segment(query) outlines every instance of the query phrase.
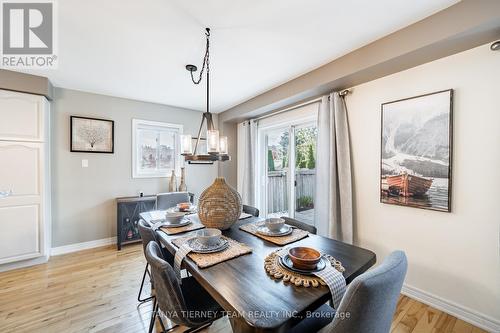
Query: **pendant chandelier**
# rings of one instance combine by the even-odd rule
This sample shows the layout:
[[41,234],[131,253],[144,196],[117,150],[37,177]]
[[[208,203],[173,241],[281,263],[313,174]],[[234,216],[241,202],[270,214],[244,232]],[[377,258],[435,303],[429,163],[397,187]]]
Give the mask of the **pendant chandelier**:
[[[204,71],[206,71],[206,112],[203,113],[201,122],[197,137],[193,138],[189,135],[181,135],[181,153],[189,164],[212,164],[216,161],[227,161],[231,159],[228,153],[228,141],[226,136],[219,136],[219,131],[215,128],[209,106],[209,76],[210,72],[209,63],[209,45],[210,29],[206,27],[206,49],[201,70],[196,80],[193,73],[197,71],[197,66],[190,64],[185,67],[190,73],[192,81],[197,86],[202,80]],[[200,153],[200,141],[206,140],[207,152]],[[203,126],[206,121],[206,138],[201,137]],[[193,152],[192,145],[192,139],[196,139],[196,143]]]

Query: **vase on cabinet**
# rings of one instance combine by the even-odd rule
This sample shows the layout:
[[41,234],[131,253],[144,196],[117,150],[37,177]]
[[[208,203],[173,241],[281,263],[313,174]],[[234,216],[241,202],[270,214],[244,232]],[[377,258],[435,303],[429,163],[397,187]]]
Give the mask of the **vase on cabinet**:
[[179,192],[187,192],[187,186],[185,180],[185,167],[181,167],[181,178],[179,186]]
[[177,181],[175,173],[175,170],[172,170],[172,175],[171,173],[170,181],[168,189],[169,192],[176,192],[177,190]]

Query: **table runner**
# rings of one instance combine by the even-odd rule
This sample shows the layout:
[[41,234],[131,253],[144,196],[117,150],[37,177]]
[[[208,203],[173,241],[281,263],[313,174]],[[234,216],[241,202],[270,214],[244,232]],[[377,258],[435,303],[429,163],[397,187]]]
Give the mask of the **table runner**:
[[252,234],[260,238],[268,241],[277,245],[281,245],[281,246],[289,244],[295,242],[308,236],[309,233],[306,231],[298,228],[292,227],[292,233],[288,235],[282,236],[267,236],[259,234],[257,230],[261,225],[265,225],[264,221],[256,221],[258,222],[253,222],[242,225],[240,228],[242,230]]
[[179,248],[176,252],[174,260],[174,270],[178,270],[180,272],[182,261],[187,255],[190,259],[194,261],[199,268],[206,268],[217,264],[252,252],[252,248],[245,244],[236,241],[226,236],[221,236],[230,243],[227,248],[219,252],[202,254],[200,253],[190,252],[191,248],[187,245],[187,241],[196,236],[192,233],[191,235],[177,238],[171,241],[173,245]]

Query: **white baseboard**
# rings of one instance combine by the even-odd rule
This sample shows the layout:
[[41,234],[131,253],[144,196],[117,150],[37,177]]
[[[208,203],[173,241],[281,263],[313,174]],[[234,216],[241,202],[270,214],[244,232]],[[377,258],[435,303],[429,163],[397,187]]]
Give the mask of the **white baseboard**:
[[49,258],[49,256],[44,256],[40,257],[26,260],[9,263],[4,264],[0,265],[0,273],[3,272],[21,268],[37,265],[42,264],[47,262]]
[[471,309],[447,300],[414,287],[404,284],[402,290],[402,294],[447,313],[482,329],[492,332],[500,332],[500,321]]
[[79,243],[72,244],[51,248],[51,254],[52,256],[64,254],[93,248],[98,247],[116,244],[116,237],[106,238],[102,239]]

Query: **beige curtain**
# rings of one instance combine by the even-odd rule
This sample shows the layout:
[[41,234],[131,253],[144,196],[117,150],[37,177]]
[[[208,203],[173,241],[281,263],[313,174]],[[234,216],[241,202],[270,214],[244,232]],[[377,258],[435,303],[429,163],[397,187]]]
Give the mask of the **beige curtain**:
[[256,207],[256,156],[257,134],[258,123],[254,120],[250,120],[243,123],[244,127],[245,153],[243,170],[242,193],[242,200],[244,204]]
[[352,193],[351,164],[349,134],[346,105],[344,99],[336,92],[322,98],[318,115],[318,134],[316,174],[315,219],[318,234],[352,244],[353,240]]

